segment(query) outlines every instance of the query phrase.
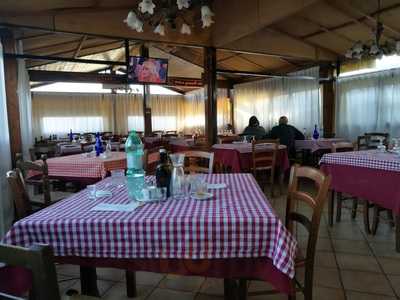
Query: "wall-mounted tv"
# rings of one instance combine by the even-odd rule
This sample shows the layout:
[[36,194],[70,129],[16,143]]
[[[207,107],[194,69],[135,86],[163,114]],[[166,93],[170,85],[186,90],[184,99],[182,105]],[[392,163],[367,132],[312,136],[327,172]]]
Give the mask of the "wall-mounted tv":
[[132,56],[129,58],[128,79],[129,83],[138,83],[161,84],[166,84],[168,75],[168,59],[158,58],[147,58],[143,57]]

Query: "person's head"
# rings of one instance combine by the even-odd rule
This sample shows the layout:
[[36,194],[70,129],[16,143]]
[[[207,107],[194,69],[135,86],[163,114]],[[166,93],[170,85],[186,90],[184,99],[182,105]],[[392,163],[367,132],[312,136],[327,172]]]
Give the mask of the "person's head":
[[249,122],[249,126],[252,127],[257,127],[259,126],[259,122],[256,116],[252,116],[251,118],[250,116]]
[[143,63],[141,72],[140,74],[142,78],[142,80],[146,81],[146,80],[150,81],[153,78],[158,76],[156,64],[151,60],[148,60]]
[[282,125],[287,125],[288,123],[288,118],[285,116],[281,116],[279,119],[279,125],[280,125],[284,124]]

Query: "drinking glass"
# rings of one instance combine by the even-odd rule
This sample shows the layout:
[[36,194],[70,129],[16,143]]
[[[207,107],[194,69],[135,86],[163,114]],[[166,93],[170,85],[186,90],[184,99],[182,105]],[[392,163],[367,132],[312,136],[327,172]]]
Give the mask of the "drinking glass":
[[89,196],[89,199],[94,199],[95,201],[96,197],[96,185],[88,185],[87,188]]
[[121,188],[124,186],[125,176],[125,171],[121,169],[117,170],[113,170],[109,173],[111,173],[111,182],[113,186],[114,184],[117,188]]

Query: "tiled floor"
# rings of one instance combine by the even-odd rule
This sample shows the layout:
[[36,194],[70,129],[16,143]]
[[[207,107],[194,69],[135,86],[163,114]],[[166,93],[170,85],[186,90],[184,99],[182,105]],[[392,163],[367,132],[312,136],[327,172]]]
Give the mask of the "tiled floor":
[[[314,288],[314,299],[329,300],[337,299],[358,300],[379,300],[400,299],[400,253],[396,253],[394,241],[394,230],[389,225],[382,223],[376,236],[369,236],[364,232],[361,211],[356,220],[351,222],[349,212],[344,209],[341,223],[336,223],[331,229],[327,225],[327,216],[325,211],[321,224],[316,257]],[[134,299],[187,300],[206,300],[223,299],[223,281],[219,279],[158,274],[138,272],[137,277],[138,297]],[[125,285],[124,270],[98,269],[99,279],[99,289],[103,299],[113,299],[118,300],[127,299]],[[80,290],[78,267],[64,265],[58,267],[61,293],[65,293],[69,288]],[[283,218],[286,202],[285,197],[277,197],[271,201],[278,214]],[[250,282],[250,290],[264,289],[269,285],[262,282]],[[249,299],[288,299],[283,294],[274,296],[267,296],[249,297]],[[304,249],[306,241],[305,233],[299,230],[297,236],[300,246]],[[297,299],[303,299],[300,295]]]

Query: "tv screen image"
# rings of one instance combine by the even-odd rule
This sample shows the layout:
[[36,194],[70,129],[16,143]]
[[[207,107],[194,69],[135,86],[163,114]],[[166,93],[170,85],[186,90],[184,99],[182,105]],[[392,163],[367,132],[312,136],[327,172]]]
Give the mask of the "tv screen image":
[[156,58],[152,58],[138,57],[132,56],[129,60],[129,64],[128,77],[129,81],[135,83],[144,83],[165,84],[167,83],[168,65],[168,59]]

